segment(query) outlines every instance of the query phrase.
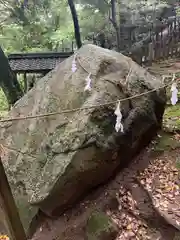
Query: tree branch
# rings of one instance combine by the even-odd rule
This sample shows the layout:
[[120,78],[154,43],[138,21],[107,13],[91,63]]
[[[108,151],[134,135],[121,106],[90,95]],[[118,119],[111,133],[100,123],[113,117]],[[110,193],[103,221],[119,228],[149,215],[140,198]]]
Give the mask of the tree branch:
[[110,17],[109,16],[109,20],[112,24],[115,29],[119,28],[118,27],[116,22]]

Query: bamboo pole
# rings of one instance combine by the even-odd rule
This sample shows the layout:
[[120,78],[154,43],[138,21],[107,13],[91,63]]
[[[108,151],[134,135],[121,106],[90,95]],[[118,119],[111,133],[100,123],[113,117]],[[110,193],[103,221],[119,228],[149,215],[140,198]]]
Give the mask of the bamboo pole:
[[10,233],[11,240],[27,240],[25,232],[22,224],[20,218],[14,199],[10,188],[6,174],[2,163],[1,158],[0,159],[0,197],[2,201],[2,205],[7,223],[8,229]]

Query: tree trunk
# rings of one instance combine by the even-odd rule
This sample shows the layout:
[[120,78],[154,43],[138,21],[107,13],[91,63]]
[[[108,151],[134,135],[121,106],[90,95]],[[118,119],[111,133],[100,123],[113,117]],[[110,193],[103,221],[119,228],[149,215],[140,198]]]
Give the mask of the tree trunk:
[[1,86],[6,97],[9,105],[11,106],[12,105],[23,96],[23,92],[19,84],[15,75],[12,71],[9,64],[8,60],[5,55],[1,47],[0,48],[0,60],[1,64],[0,79],[0,86]]
[[71,12],[73,20],[74,26],[75,37],[77,46],[79,49],[82,45],[80,32],[79,21],[78,23],[78,18],[74,2],[73,0],[68,0],[68,2]]
[[117,22],[116,15],[116,0],[111,0],[111,16],[110,20],[113,25],[114,29],[115,27],[116,34],[117,50],[119,53],[121,49],[120,46],[121,42],[120,33],[120,27]]
[[24,92],[27,93],[28,91],[28,87],[27,76],[25,72],[23,78],[24,76]]

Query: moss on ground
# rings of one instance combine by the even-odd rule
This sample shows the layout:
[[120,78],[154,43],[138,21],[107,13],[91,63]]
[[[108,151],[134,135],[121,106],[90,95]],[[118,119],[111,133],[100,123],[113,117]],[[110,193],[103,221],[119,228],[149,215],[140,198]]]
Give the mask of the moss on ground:
[[160,132],[155,142],[154,147],[154,152],[160,152],[169,151],[180,147],[180,141],[179,141],[175,139],[173,134],[168,133],[164,132]]
[[173,240],[180,240],[180,233],[179,233],[177,234],[176,234]]
[[176,166],[179,172],[180,168],[180,162],[177,162]]
[[111,229],[112,225],[110,218],[104,213],[102,212],[93,212],[89,218],[87,224],[87,228],[86,228],[88,240],[98,240],[102,233],[107,232]]
[[176,166],[179,171],[180,169],[180,158],[176,160]]
[[180,103],[177,104],[173,106],[171,105],[166,107],[165,112],[163,118],[163,131],[159,132],[159,134],[155,141],[154,147],[154,151],[157,152],[169,151],[180,147],[180,140],[176,139],[174,133],[176,133],[180,132]]
[[171,132],[171,133],[180,131],[180,103],[176,104],[178,105],[170,106],[168,106],[165,111],[163,119],[163,128],[165,132]]

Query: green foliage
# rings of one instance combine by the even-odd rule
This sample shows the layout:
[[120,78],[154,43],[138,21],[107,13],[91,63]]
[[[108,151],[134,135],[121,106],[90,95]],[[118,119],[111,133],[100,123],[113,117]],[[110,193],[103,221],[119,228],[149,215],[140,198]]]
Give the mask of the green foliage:
[[[0,35],[0,43],[5,53],[7,54],[15,52],[26,52],[61,51],[63,47],[71,49],[73,39],[74,41],[74,28],[72,18],[69,7],[66,0],[43,0],[35,1],[29,0],[26,8],[22,8],[21,4],[16,4],[10,0],[6,1],[0,0],[0,9],[5,13],[0,18]],[[107,5],[104,1],[94,0],[89,4],[86,0],[77,2],[81,4],[76,5],[80,25],[82,38],[86,37],[91,32],[98,31],[105,19],[105,10],[107,13]],[[97,11],[98,8],[102,11]]]
[[[7,56],[9,53],[26,52],[34,52],[57,51],[64,49],[68,51],[72,49],[72,41],[74,41],[74,27],[70,10],[66,0],[40,0],[36,1],[32,0],[21,0],[17,1],[13,0],[0,0],[0,8],[1,12],[0,21],[0,45]],[[82,40],[91,32],[98,31],[99,28],[104,21],[105,17],[102,13],[105,6],[104,1],[94,0],[89,4],[85,1],[76,5],[81,31]],[[1,91],[0,96],[0,112],[7,108],[7,103]],[[101,8],[101,12],[96,10]]]
[[1,88],[0,91],[0,116],[4,116],[7,112],[8,108],[8,104],[5,96]]
[[[46,51],[52,51],[57,50],[61,45],[61,41],[66,38],[69,43],[71,47],[71,42],[74,38],[73,33],[73,25],[71,17],[67,4],[65,0],[58,1],[58,0],[49,1],[45,0],[41,0],[34,4],[34,1],[29,1],[27,9],[26,7],[21,14],[22,10],[19,6],[14,6],[9,3],[9,7],[5,9],[8,13],[9,10],[9,17],[7,21],[3,22],[0,29],[0,42],[3,48],[6,53],[19,52]],[[13,15],[11,10],[11,9],[13,9]]]
[[79,16],[79,19],[81,30],[82,31],[84,36],[86,36],[89,34],[87,33],[98,32],[102,25],[105,21],[105,17],[102,13],[98,12],[95,12],[94,9],[90,8],[86,8],[84,12],[83,10]]
[[[68,5],[67,0],[40,0],[36,1],[32,0],[0,0],[0,8],[1,12],[0,21],[0,44],[4,52],[7,54],[18,52],[34,52],[57,51],[61,51],[63,47],[70,50],[72,46],[72,40],[74,40],[74,28],[71,13]],[[102,29],[108,39],[112,39],[112,35],[114,38],[114,29],[112,25],[109,21],[110,0],[75,0],[78,16],[82,39],[97,33]],[[137,1],[132,0],[127,4],[133,5],[137,5]],[[121,3],[120,8],[124,6],[124,2]],[[116,13],[119,14],[119,6]],[[26,1],[26,4],[23,8],[23,5]],[[149,0],[153,2],[157,0]],[[141,0],[138,4],[140,4]]]
[[94,10],[97,9],[102,13],[104,14],[108,12],[110,6],[109,2],[111,1],[105,0],[76,0],[76,2],[82,4],[84,8],[85,9],[89,9],[87,8],[91,9],[90,8]]

